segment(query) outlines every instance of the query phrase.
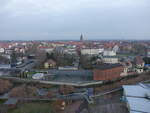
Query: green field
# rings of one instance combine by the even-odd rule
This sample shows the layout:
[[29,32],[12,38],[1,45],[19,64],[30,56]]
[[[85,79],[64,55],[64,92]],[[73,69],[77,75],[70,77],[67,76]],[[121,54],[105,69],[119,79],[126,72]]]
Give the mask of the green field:
[[50,103],[27,103],[25,104],[24,104],[20,106],[19,107],[19,108],[9,111],[9,113],[56,113],[54,112],[53,112],[52,107]]

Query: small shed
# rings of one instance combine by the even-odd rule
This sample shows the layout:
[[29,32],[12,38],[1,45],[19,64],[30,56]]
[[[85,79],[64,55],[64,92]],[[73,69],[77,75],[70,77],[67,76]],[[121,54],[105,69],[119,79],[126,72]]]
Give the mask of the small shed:
[[9,99],[3,104],[11,108],[13,108],[17,107],[18,100],[13,98],[11,98]]

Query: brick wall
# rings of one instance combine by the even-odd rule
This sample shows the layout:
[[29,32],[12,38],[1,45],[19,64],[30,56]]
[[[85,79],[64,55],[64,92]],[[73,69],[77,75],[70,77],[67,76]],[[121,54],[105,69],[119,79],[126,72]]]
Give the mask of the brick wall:
[[106,69],[100,70],[102,69],[94,69],[93,72],[93,79],[96,80],[109,80],[119,77],[120,75],[123,71],[123,67],[121,66],[117,67],[115,67],[110,69]]

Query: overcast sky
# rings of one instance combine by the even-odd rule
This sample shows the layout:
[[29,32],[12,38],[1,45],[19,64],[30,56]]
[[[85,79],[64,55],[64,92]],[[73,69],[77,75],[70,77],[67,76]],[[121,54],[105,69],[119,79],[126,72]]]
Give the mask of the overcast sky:
[[44,39],[49,40],[77,39],[78,39],[82,32],[86,39],[145,39],[150,39],[150,0],[0,0],[0,40],[40,40]]

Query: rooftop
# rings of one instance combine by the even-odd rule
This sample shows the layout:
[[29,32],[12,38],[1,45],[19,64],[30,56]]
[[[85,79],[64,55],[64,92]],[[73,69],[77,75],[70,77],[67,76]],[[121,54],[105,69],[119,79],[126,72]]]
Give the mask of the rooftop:
[[57,81],[71,81],[69,82],[74,81],[85,81],[92,80],[92,73],[93,75],[92,71],[88,70],[79,70],[71,71],[57,70],[53,71],[55,70],[52,70],[48,72],[54,75],[54,80]]
[[145,97],[145,93],[149,90],[147,89],[146,89],[139,85],[125,85],[124,84],[123,89],[126,91],[124,92],[126,96],[135,97],[143,97],[144,98]]
[[72,76],[92,76],[92,71],[90,70],[74,70],[76,71],[72,70],[67,71],[65,70],[49,70],[49,73],[53,74],[57,76],[67,76],[65,75]]
[[136,113],[134,112],[143,113],[149,113],[150,111],[150,100],[149,100],[145,98],[139,98],[127,97],[127,101],[128,101],[130,107],[130,111],[132,111],[129,113]]
[[116,56],[103,56],[103,58],[119,58]]
[[131,113],[149,113],[150,111],[150,98],[149,100],[150,94],[150,85],[148,84],[140,84],[136,85],[124,85],[123,87],[124,91],[124,95],[126,99],[129,106],[129,108],[128,108],[130,112]]
[[18,100],[16,99],[11,98],[9,99],[3,104],[8,105],[13,105],[17,104]]
[[114,68],[122,66],[122,65],[118,63],[116,64],[104,64],[95,66],[96,69],[101,69],[102,70]]
[[137,56],[134,60],[135,64],[140,64],[144,63],[143,59],[139,56]]

